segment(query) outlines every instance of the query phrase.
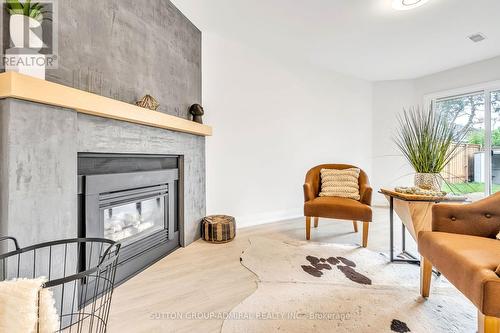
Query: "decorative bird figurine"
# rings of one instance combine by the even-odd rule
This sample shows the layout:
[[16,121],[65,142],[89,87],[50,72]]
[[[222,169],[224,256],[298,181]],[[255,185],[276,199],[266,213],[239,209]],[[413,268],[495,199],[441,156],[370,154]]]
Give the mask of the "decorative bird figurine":
[[160,104],[157,102],[155,98],[148,94],[147,94],[140,100],[136,102],[136,105],[140,107],[145,108],[156,111]]

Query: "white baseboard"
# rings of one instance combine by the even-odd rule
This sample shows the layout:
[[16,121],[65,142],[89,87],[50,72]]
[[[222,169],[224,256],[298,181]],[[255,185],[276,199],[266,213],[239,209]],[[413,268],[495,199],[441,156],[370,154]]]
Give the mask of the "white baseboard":
[[286,220],[299,218],[304,216],[301,208],[296,210],[280,211],[260,213],[258,214],[243,216],[235,216],[237,228],[245,228],[265,224]]
[[[237,228],[239,229],[277,222],[287,220],[295,219],[304,217],[302,209],[298,209],[294,210],[269,212],[250,215],[240,216],[235,216]],[[376,203],[371,207],[381,208],[385,208],[389,207],[388,203],[381,201],[380,203]]]

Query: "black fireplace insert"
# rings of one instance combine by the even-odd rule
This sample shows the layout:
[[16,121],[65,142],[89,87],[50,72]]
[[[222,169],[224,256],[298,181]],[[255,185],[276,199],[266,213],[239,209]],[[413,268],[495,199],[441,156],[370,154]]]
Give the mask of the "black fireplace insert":
[[182,158],[178,156],[156,155],[92,154],[86,153],[78,155],[79,231],[80,237],[98,237],[105,238],[121,243],[122,247],[118,263],[116,278],[117,282],[122,282],[153,263],[180,246],[179,227],[179,216],[182,209],[179,198],[180,169],[182,171]]

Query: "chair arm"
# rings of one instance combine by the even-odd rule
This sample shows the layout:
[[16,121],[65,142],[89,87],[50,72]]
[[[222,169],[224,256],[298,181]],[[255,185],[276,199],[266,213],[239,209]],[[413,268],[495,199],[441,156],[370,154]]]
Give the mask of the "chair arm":
[[303,186],[304,194],[304,202],[306,202],[314,199],[315,197],[314,192],[312,186],[312,184],[306,182]]
[[432,231],[462,234],[466,235],[495,238],[500,229],[500,205],[489,197],[480,201],[470,204],[437,204],[432,207]]
[[360,186],[360,202],[366,205],[371,206],[372,200],[372,188],[366,184]]

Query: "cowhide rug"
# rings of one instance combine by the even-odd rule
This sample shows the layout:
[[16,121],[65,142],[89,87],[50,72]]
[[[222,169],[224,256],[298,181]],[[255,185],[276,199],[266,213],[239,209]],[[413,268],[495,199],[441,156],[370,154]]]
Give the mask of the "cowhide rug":
[[448,282],[442,277],[433,276],[431,295],[427,301],[419,296],[419,266],[407,264],[389,264],[387,258],[375,252],[355,246],[301,242],[287,243],[260,237],[251,239],[251,245],[241,256],[241,263],[258,277],[258,289],[229,313],[222,327],[222,332],[365,332],[369,333],[388,332],[433,332],[476,332],[475,307]]

